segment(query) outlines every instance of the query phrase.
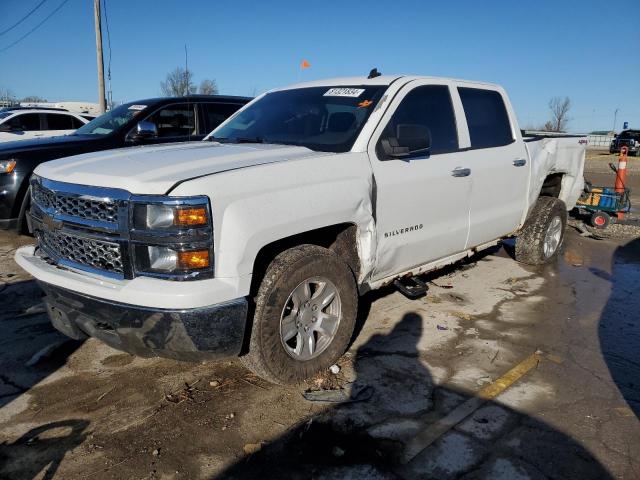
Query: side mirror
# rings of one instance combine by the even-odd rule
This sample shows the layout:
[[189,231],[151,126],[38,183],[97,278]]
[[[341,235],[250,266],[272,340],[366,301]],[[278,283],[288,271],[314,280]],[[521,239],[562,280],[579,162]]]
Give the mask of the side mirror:
[[614,134],[613,138],[614,137],[615,140],[618,136],[618,134]]
[[157,127],[153,122],[145,121],[141,121],[137,123],[135,132],[132,138],[135,140],[142,140],[146,139],[155,138],[158,136],[158,131]]
[[424,125],[410,124],[399,124],[397,127],[396,136],[381,139],[382,150],[386,157],[400,159],[419,154],[429,156],[431,145],[431,138],[430,129]]

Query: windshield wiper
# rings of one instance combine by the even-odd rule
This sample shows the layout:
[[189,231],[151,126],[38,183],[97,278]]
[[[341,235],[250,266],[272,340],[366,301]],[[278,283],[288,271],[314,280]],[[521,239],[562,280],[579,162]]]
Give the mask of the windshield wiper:
[[217,137],[211,136],[207,139],[212,142],[227,143],[265,143],[263,138],[259,137],[255,137],[251,138],[247,137],[230,137],[232,138],[224,137]]
[[207,138],[208,141],[213,142],[223,143],[229,140],[228,139],[228,138],[211,136]]
[[246,137],[237,137],[233,139],[236,143],[256,143],[260,144],[265,143],[265,140],[261,137],[252,137],[254,138]]

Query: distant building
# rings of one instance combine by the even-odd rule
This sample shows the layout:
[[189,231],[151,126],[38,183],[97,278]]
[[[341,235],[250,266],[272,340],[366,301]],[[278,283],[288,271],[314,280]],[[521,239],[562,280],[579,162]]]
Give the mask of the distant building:
[[78,113],[88,114],[96,116],[101,115],[98,103],[70,101],[62,101],[60,102],[21,102],[19,106],[28,107],[40,107],[59,108],[67,110],[71,112]]
[[8,107],[12,107],[17,105],[17,103],[13,101],[9,100],[1,100],[0,98],[0,108]]

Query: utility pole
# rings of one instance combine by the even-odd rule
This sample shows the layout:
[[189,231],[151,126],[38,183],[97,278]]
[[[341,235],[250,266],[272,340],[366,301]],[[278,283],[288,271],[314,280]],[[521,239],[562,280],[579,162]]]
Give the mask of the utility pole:
[[613,127],[613,131],[615,132],[617,117],[618,111],[619,113],[619,108],[616,108],[614,112],[614,118]]
[[96,39],[97,66],[98,70],[99,109],[101,114],[106,112],[106,107],[104,74],[103,50],[102,47],[101,14],[100,0],[94,0],[94,15]]

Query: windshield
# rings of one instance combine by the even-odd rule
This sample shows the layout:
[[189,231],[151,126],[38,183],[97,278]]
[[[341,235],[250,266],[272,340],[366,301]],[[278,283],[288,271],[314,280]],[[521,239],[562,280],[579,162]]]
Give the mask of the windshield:
[[74,135],[107,135],[126,124],[134,117],[141,113],[148,106],[141,104],[124,104],[92,120],[75,131]]
[[312,150],[332,152],[346,152],[350,150],[368,117],[375,107],[386,87],[382,86],[355,86],[351,87],[317,87],[286,90],[269,93],[235,116],[228,122],[212,132],[209,140],[224,142],[245,143],[269,143],[304,146]]
[[629,139],[640,140],[640,131],[622,131],[618,137],[620,139]]

